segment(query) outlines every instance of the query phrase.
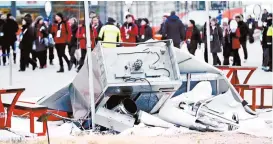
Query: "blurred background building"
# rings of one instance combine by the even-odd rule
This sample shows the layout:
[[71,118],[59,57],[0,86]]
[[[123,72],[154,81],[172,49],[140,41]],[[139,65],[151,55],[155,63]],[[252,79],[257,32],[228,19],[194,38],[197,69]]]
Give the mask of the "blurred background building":
[[[131,1],[131,5],[129,11],[129,13],[133,14],[136,18],[148,18],[153,26],[158,25],[162,22],[162,17],[164,13],[169,13],[172,11],[176,11],[181,18],[185,13],[193,11],[205,11],[205,1]],[[126,5],[125,1],[91,1],[90,9],[95,12],[99,14],[101,20],[104,24],[107,20],[107,17],[112,17],[118,21],[116,22],[122,23],[124,22],[125,16],[128,12],[127,10],[128,6]],[[18,1],[14,2],[8,1],[0,1],[0,11],[3,13],[7,13],[9,12],[16,13],[17,19],[18,20],[26,13],[30,13],[35,17],[39,15],[46,16],[44,8],[45,1]],[[61,12],[67,17],[75,17],[79,19],[84,17],[84,10],[83,1],[52,1],[52,14],[57,12]],[[219,10],[222,10],[230,8],[237,8],[243,6],[242,2],[238,1],[210,1],[210,9],[217,14]],[[12,7],[16,6],[16,9],[12,11]]]

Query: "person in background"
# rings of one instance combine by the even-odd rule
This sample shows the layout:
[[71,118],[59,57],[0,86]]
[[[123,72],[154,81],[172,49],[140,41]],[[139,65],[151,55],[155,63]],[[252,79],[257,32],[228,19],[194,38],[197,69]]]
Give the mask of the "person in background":
[[[100,41],[107,42],[121,42],[121,35],[120,30],[116,27],[114,23],[116,22],[113,18],[109,17],[108,16],[108,21],[102,28],[99,34],[99,36],[98,36]],[[117,47],[117,44],[105,43],[103,43],[103,47],[106,48],[113,48]]]
[[[206,25],[207,27],[206,23],[206,21],[203,27],[203,41],[205,46],[204,49],[204,58],[205,62],[209,63],[208,62],[208,55],[207,40],[207,32],[206,34],[207,30],[206,32],[207,28]],[[209,16],[209,20],[211,20],[211,16]],[[210,26],[211,28],[211,25]]]
[[250,14],[249,16],[246,23],[247,23],[249,31],[248,35],[249,37],[249,41],[250,43],[254,43],[254,39],[253,35],[255,30],[255,20]]
[[[86,28],[83,20],[80,24],[81,24],[79,28],[78,27],[77,35],[76,35],[80,43],[79,48],[80,46],[81,52],[81,57],[79,63],[79,68],[78,66],[77,71],[78,73],[84,64],[85,59],[87,51],[86,46]],[[96,39],[98,34],[97,35],[97,31],[95,27],[90,27],[90,36],[92,44],[91,47],[93,50],[95,46],[96,45],[95,40]]]
[[[11,14],[7,14],[7,17],[6,22],[3,27],[3,41],[6,43],[3,43],[3,47],[2,48],[3,54],[7,54],[8,58],[9,57],[10,51],[10,47],[12,47],[13,51],[13,58],[15,65],[16,63],[16,56],[15,43],[17,40],[17,36],[16,34],[19,28],[17,23],[14,19]],[[5,66],[6,61],[6,57],[3,57],[3,63]]]
[[162,35],[162,40],[166,39],[167,38],[163,37],[163,33],[165,30],[165,23],[168,17],[168,14],[164,14],[162,20],[163,21],[160,26],[160,28],[158,32],[158,34]]
[[64,58],[68,66],[68,70],[70,71],[71,69],[70,62],[68,58],[65,54],[65,51],[67,43],[70,43],[72,34],[70,27],[68,23],[69,22],[64,21],[64,17],[63,17],[62,13],[57,13],[55,16],[56,25],[55,23],[52,27],[52,31],[54,38],[56,50],[57,50],[57,54],[59,59],[60,69],[56,72],[60,73],[64,72],[63,59]]
[[77,34],[78,27],[78,23],[77,19],[73,17],[74,18],[70,18],[69,21],[71,29],[72,35],[71,40],[68,46],[69,50],[70,60],[70,67],[72,67],[74,63],[75,67],[77,67],[78,63],[75,57],[75,53],[77,48],[78,48],[78,40],[76,36]]
[[249,30],[247,24],[243,21],[243,17],[241,14],[240,16],[236,16],[235,19],[237,21],[239,29],[240,29],[240,43],[243,49],[244,53],[244,62],[246,62],[248,58],[247,45],[247,37],[249,33]]
[[[2,47],[4,43],[3,38],[4,35],[3,30],[5,22],[5,18],[6,20],[5,15],[0,14],[0,50],[2,50]],[[1,57],[3,57],[2,52],[0,55],[0,66],[1,64]]]
[[216,17],[218,25],[221,25],[222,21],[222,14],[220,8],[218,11],[218,16]]
[[[137,39],[138,31],[138,26],[134,23],[134,19],[133,15],[128,14],[127,16],[126,14],[126,21],[123,25],[120,30],[121,34],[121,38],[123,42],[130,43],[136,43]],[[123,44],[124,47],[131,47],[136,46],[136,44]]]
[[[89,16],[93,26],[95,26],[98,33],[99,33],[103,25],[103,24],[99,18],[99,16],[93,11],[91,11]],[[96,39],[96,44],[98,40],[99,39]],[[95,17],[98,19],[93,19]]]
[[224,21],[223,19],[223,56],[224,58],[223,65],[227,65],[231,64],[229,62],[229,57],[231,56],[232,46],[232,41],[230,36],[230,32],[231,32],[229,24],[231,22],[227,20],[228,21]]
[[210,48],[213,58],[213,65],[221,65],[221,62],[217,54],[218,53],[222,52],[221,45],[222,45],[223,37],[223,33],[221,27],[217,24],[217,20],[216,18],[212,18],[210,22],[211,26],[210,31],[211,36],[210,37],[210,46],[211,50]]
[[140,25],[139,34],[138,38],[139,38],[138,42],[144,42],[148,40],[152,39],[153,35],[152,37],[152,29],[149,25],[149,20],[147,18],[143,18],[145,19],[142,19]]
[[263,69],[264,71],[269,69],[269,49],[267,43],[267,33],[268,29],[267,22],[264,22],[263,25],[263,30],[262,28],[260,39],[263,51],[262,67],[262,71]]
[[187,27],[186,34],[186,42],[189,53],[192,53],[190,54],[195,55],[195,52],[198,46],[198,43],[200,48],[201,44],[201,41],[200,32],[197,27],[196,28],[195,21],[193,20],[189,20],[188,29]]
[[272,39],[273,33],[272,18],[272,13],[271,13],[269,14],[268,15],[267,20],[266,24],[267,22],[267,31],[266,35],[267,47],[269,50],[269,60],[268,65],[269,69],[264,71],[268,72],[272,72]]
[[268,21],[267,20],[267,18],[269,13],[268,13],[267,9],[264,9],[264,11],[262,15],[261,21],[264,22]]
[[47,30],[48,28],[48,37],[49,41],[48,46],[48,53],[50,65],[53,65],[54,53],[54,48],[55,44],[53,38],[52,31],[51,33],[52,25],[53,24],[51,24],[49,19],[47,18],[45,18],[44,21],[44,23],[46,27]]
[[230,28],[230,36],[233,54],[234,57],[233,62],[233,66],[241,66],[241,61],[239,53],[239,49],[241,48],[240,45],[240,31],[239,27],[235,28]]
[[26,14],[23,19],[22,22],[22,33],[20,37],[20,42],[19,46],[20,50],[20,68],[19,72],[23,72],[26,70],[26,66],[29,62],[33,67],[33,70],[35,70],[37,66],[36,62],[32,59],[29,57],[32,50],[33,44],[33,43],[35,40],[36,39],[34,33],[35,33],[35,29],[34,28],[31,24],[32,24],[32,18],[30,14]]
[[166,37],[166,39],[172,39],[175,47],[180,48],[180,45],[181,41],[184,41],[185,35],[185,29],[184,25],[181,20],[180,20],[178,16],[176,16],[175,11],[172,11],[170,16],[167,19],[165,23],[165,28],[163,32],[163,37]]
[[42,16],[38,16],[35,20],[34,22],[34,26],[35,34],[34,32],[35,38],[33,49],[36,53],[37,58],[39,59],[40,65],[40,69],[42,69],[46,68],[46,62],[47,58],[46,58],[48,42],[48,30],[44,23],[43,18]]

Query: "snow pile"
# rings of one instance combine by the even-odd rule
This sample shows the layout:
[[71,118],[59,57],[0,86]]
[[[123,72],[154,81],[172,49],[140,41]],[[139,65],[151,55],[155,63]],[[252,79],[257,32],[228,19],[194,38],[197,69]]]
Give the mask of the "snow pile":
[[158,127],[150,127],[145,125],[145,124],[142,123],[138,125],[135,125],[135,127],[126,130],[119,134],[119,136],[128,136],[132,135],[141,136],[173,136],[188,133],[198,133],[197,131],[193,131],[188,129],[189,128],[181,127],[164,128]]
[[240,121],[240,128],[236,131],[238,132],[253,135],[259,137],[267,137],[271,138],[273,137],[272,130],[273,132],[272,116],[272,112],[267,112],[259,114],[257,118],[255,118],[247,120]]
[[22,136],[13,132],[6,130],[0,130],[0,141],[3,141],[8,142],[8,141],[16,143],[16,142],[20,142],[24,140],[24,136]]

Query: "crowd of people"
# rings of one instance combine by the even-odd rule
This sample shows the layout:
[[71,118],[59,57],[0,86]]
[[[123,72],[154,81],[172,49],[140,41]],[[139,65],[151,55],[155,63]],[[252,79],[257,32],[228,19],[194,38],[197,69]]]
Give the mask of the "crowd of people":
[[[262,69],[267,72],[272,72],[272,13],[268,13],[265,8],[262,18],[262,26],[259,26],[257,22],[251,14],[245,22],[242,14],[236,15],[235,19],[222,18],[220,23],[218,18],[213,18],[209,17],[210,21],[210,35],[211,36],[207,37],[207,31],[206,22],[203,26],[202,29],[198,29],[196,25],[194,20],[189,20],[185,26],[176,14],[175,16],[175,12],[171,12],[170,16],[166,15],[163,16],[163,22],[159,31],[162,36],[162,39],[172,39],[175,47],[180,48],[182,43],[186,43],[189,53],[195,56],[195,51],[201,46],[201,42],[205,44],[204,56],[204,60],[208,63],[208,55],[207,40],[210,39],[210,52],[212,55],[213,61],[213,65],[230,65],[230,58],[233,58],[232,66],[241,66],[241,59],[239,53],[239,49],[242,48],[244,53],[244,62],[248,60],[247,42],[248,40],[250,44],[254,43],[254,32],[256,28],[261,30],[260,38],[261,44],[263,51],[263,56]],[[223,52],[223,63],[219,58],[217,53]],[[203,31],[201,36],[200,31]]]
[[[207,40],[210,40],[210,52],[213,58],[213,65],[230,65],[230,57],[233,57],[233,66],[241,66],[241,59],[238,50],[243,47],[244,55],[244,62],[248,59],[247,42],[252,43],[255,41],[253,36],[255,28],[261,28],[261,46],[263,49],[263,70],[268,71],[272,71],[272,15],[265,10],[262,17],[263,27],[259,27],[251,15],[245,23],[243,15],[236,15],[235,20],[222,18],[220,23],[218,18],[210,18],[210,37],[206,35],[207,28],[205,23],[202,29],[198,28],[194,20],[189,20],[185,25],[180,19],[174,11],[163,16],[163,22],[160,27],[158,34],[162,35],[162,39],[172,39],[174,47],[181,48],[181,43],[185,43],[189,52],[194,56],[196,51],[201,46],[201,42],[205,44],[204,59],[208,63],[208,55]],[[34,71],[38,66],[37,62],[39,61],[39,66],[41,70],[47,68],[47,63],[49,58],[49,64],[53,66],[54,50],[56,50],[60,67],[58,73],[64,72],[64,59],[69,71],[75,66],[79,72],[84,63],[87,51],[86,38],[86,27],[84,19],[76,19],[75,17],[67,18],[61,13],[56,13],[54,17],[54,23],[47,18],[38,15],[34,20],[30,14],[26,14],[22,19],[22,26],[19,38],[20,60],[20,72],[24,72],[31,64]],[[108,48],[113,48],[121,46],[128,47],[136,46],[140,42],[144,42],[153,38],[153,32],[151,27],[147,18],[141,18],[137,19],[131,14],[126,15],[126,21],[122,26],[117,25],[115,19],[108,17],[107,23],[103,24],[95,12],[91,12],[89,16],[91,21],[89,22],[91,47],[93,49],[100,40],[108,43],[103,43],[103,47]],[[15,43],[17,40],[17,32],[19,27],[12,14],[1,15],[0,24],[0,47],[2,51],[2,59],[5,66],[10,55],[10,49],[12,48],[14,52],[13,57],[16,64],[16,56]],[[223,51],[223,64],[217,54]],[[81,57],[76,59],[75,55],[76,51],[80,51]],[[69,56],[66,55],[66,47],[68,47]]]

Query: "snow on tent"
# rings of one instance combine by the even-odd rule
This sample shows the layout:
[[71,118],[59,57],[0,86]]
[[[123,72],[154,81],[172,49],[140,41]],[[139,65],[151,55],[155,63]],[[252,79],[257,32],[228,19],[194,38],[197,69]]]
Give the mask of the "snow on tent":
[[[120,132],[132,127],[139,122],[149,125],[165,127],[170,127],[174,125],[178,125],[204,131],[210,130],[215,131],[220,131],[233,130],[238,128],[240,119],[250,118],[254,113],[247,105],[247,104],[239,95],[222,72],[216,68],[198,59],[192,55],[181,51],[173,46],[171,40],[163,41],[150,41],[131,48],[126,47],[108,48],[103,48],[103,44],[99,43],[92,53],[94,94],[96,110],[95,119],[95,124]],[[51,109],[60,110],[73,113],[74,119],[82,119],[89,118],[91,113],[91,101],[89,95],[88,66],[87,60],[81,70],[72,82],[54,94],[43,98],[37,103],[47,106]]]

